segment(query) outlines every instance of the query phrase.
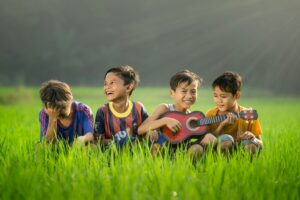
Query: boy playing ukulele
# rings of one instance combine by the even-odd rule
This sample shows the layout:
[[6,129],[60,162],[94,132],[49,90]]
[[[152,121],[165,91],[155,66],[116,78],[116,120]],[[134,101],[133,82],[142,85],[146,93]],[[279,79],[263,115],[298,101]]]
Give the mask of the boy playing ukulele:
[[[178,120],[168,117],[162,117],[160,116],[170,111],[177,111],[185,114],[190,112],[189,110],[192,105],[196,102],[198,94],[198,88],[200,87],[202,80],[198,75],[188,70],[184,70],[176,73],[171,77],[170,82],[170,96],[174,99],[174,104],[167,104],[163,103],[158,106],[150,117],[145,120],[138,130],[139,134],[150,132],[152,140],[157,140],[152,146],[151,151],[153,155],[156,154],[159,149],[164,142],[166,142],[166,138],[162,134],[154,136],[155,132],[150,131],[166,126],[175,133],[180,130],[182,125]],[[207,145],[212,145],[216,142],[216,138],[211,134],[208,134],[201,136],[200,141],[201,142],[189,145],[188,151],[189,155],[193,158],[203,153],[203,147]]]
[[232,148],[236,146],[236,144],[241,144],[243,148],[253,154],[263,148],[263,143],[261,139],[261,134],[262,132],[260,124],[258,120],[253,120],[249,121],[238,118],[233,112],[240,112],[246,108],[239,105],[237,101],[240,97],[240,92],[242,84],[242,80],[241,76],[237,73],[231,72],[225,72],[213,81],[212,85],[214,92],[214,97],[213,97],[216,107],[213,108],[206,113],[206,117],[209,117],[221,115],[227,115],[227,119],[219,123],[215,123],[208,126],[208,132],[218,136],[218,140],[220,144],[221,152],[228,152],[232,150]]

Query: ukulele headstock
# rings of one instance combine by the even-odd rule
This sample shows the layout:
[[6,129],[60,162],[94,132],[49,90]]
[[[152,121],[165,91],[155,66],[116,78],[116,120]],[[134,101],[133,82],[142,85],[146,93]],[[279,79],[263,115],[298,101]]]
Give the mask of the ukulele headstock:
[[256,120],[258,117],[257,111],[253,109],[244,109],[246,110],[241,110],[243,111],[239,112],[239,117],[245,120],[249,121]]

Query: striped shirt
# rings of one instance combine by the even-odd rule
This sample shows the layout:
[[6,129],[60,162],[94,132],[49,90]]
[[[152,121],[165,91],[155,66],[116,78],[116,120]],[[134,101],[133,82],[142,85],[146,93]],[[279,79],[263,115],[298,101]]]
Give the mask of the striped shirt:
[[[58,119],[57,124],[57,128],[56,132],[57,134],[57,138],[69,143],[71,145],[76,137],[78,136],[82,136],[89,132],[93,133],[93,115],[91,110],[88,106],[83,104],[79,102],[73,102],[71,106],[72,106],[72,121],[68,127],[64,127],[60,122]],[[40,129],[40,141],[46,134],[48,126],[49,118],[47,114],[43,108],[39,113]]]
[[106,139],[112,139],[115,141],[116,145],[121,147],[123,145],[127,142],[129,137],[132,142],[137,138],[140,140],[142,139],[142,136],[138,135],[138,127],[148,116],[148,115],[143,105],[139,102],[135,102],[129,101],[129,105],[127,110],[123,113],[118,113],[113,107],[112,102],[106,104],[99,108],[96,115],[94,132],[96,137],[99,137],[101,134]]

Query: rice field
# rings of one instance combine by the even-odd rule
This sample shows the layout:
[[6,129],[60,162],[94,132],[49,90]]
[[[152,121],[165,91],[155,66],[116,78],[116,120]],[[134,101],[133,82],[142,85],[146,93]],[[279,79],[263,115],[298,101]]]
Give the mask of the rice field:
[[[54,148],[43,143],[39,144],[39,128],[38,113],[41,108],[41,104],[38,97],[38,88],[0,88],[0,199],[152,199],[296,199],[300,199],[300,98],[294,97],[277,96],[263,91],[245,90],[239,104],[257,109],[263,130],[264,149],[258,157],[251,159],[248,155],[238,151],[228,159],[219,153],[209,151],[196,162],[192,162],[183,151],[177,151],[174,157],[167,154],[153,158],[146,146],[140,145],[134,146],[132,151],[126,149],[120,152],[113,148],[108,151],[102,152],[99,148],[92,146],[85,148],[74,146],[67,151],[62,147]],[[168,95],[168,88],[137,88],[132,97],[133,100],[142,101],[150,115],[157,104],[164,102],[172,102]],[[97,108],[106,101],[102,93],[102,88],[73,88],[75,99],[89,105],[95,114]],[[200,89],[198,101],[192,110],[199,110],[205,112],[214,105],[212,98],[212,92],[208,89]]]

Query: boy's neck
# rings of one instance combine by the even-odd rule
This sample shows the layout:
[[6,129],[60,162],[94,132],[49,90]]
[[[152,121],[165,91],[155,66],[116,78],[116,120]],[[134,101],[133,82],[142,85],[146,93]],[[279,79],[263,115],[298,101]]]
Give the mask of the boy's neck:
[[175,111],[184,112],[182,113],[187,113],[188,111],[188,109],[183,108],[179,107],[174,104],[175,110]]
[[120,113],[122,113],[126,111],[127,111],[129,104],[130,99],[129,101],[129,99],[125,99],[125,100],[114,102],[112,102],[112,107],[113,105],[114,110]]

